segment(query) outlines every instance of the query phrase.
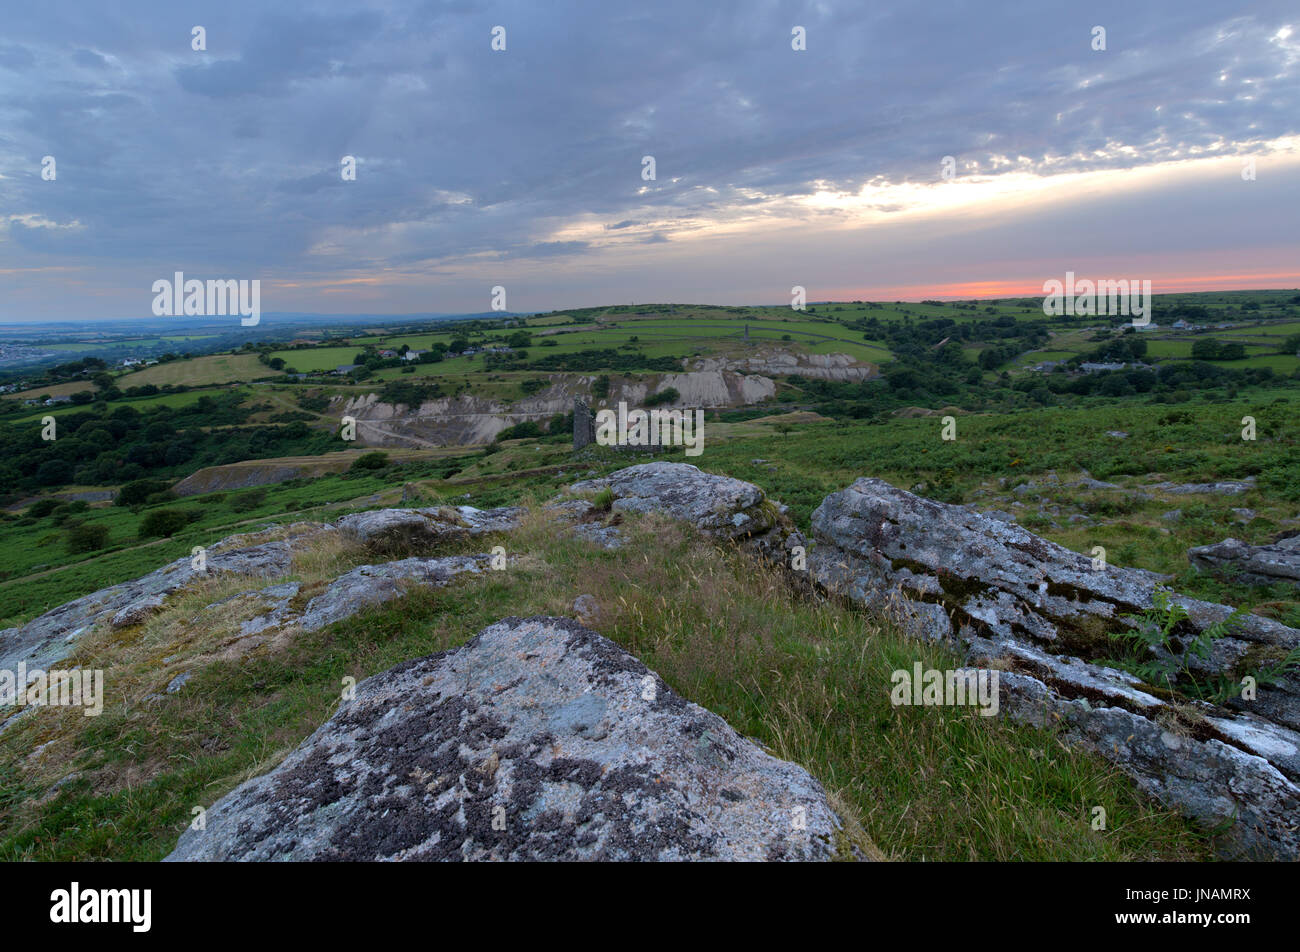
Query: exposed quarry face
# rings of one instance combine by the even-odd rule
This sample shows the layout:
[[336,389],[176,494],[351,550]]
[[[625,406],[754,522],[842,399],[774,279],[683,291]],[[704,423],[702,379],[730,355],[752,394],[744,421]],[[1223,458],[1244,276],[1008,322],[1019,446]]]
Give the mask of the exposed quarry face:
[[357,443],[368,446],[393,447],[423,447],[473,445],[489,442],[501,431],[523,421],[541,422],[572,411],[574,397],[583,397],[597,409],[624,401],[630,406],[641,405],[649,395],[671,388],[677,390],[680,398],[665,406],[711,409],[754,405],[775,396],[776,383],[768,377],[722,370],[709,370],[639,377],[634,380],[611,376],[609,398],[592,402],[590,394],[597,375],[553,375],[550,387],[511,403],[466,394],[426,401],[417,408],[380,402],[376,393],[335,402],[334,407],[340,416],[352,416],[357,422]]
[[688,368],[701,372],[717,370],[774,376],[795,374],[812,378],[854,382],[870,379],[878,375],[877,368],[869,364],[863,364],[850,355],[841,353],[817,354],[795,354],[784,351],[774,351],[743,358],[721,357],[702,358],[688,362]]
[[572,409],[572,397],[547,391],[509,406],[500,401],[469,395],[427,401],[416,407],[384,403],[374,394],[348,399],[339,410],[340,416],[352,416],[357,422],[357,443],[368,446],[393,447],[429,447],[472,445],[490,442],[498,433],[512,425],[527,420],[540,421]]
[[773,398],[777,392],[774,377],[795,374],[827,380],[859,381],[878,376],[877,368],[844,353],[797,354],[775,349],[744,358],[714,357],[684,361],[688,368],[684,372],[630,377],[610,374],[610,393],[604,400],[592,400],[591,392],[598,375],[552,374],[549,387],[512,403],[468,394],[425,401],[418,407],[380,403],[377,393],[336,401],[332,410],[357,421],[357,442],[364,446],[422,448],[477,445],[489,442],[500,432],[521,421],[541,422],[572,410],[574,397],[582,397],[594,410],[617,405],[621,400],[631,406],[641,405],[650,395],[672,388],[680,397],[666,406],[717,409],[751,406]]

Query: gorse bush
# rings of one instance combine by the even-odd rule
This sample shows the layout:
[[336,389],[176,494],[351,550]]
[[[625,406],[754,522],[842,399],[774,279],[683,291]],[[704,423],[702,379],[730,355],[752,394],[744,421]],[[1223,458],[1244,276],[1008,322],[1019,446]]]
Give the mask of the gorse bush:
[[651,395],[647,396],[643,402],[645,407],[652,407],[675,402],[680,399],[680,392],[671,386],[663,390]]
[[102,548],[107,544],[110,530],[105,524],[83,523],[69,528],[66,533],[66,546],[69,553],[78,554],[94,551]]
[[232,511],[241,513],[251,511],[261,506],[266,500],[268,490],[264,488],[250,490],[233,495],[228,499],[227,504]]
[[355,471],[372,471],[382,469],[389,465],[390,461],[388,454],[381,451],[375,451],[364,454],[353,461],[350,470]]
[[148,512],[141,521],[138,532],[139,538],[169,537],[203,516],[202,511],[195,509],[159,509]]
[[168,481],[145,478],[131,481],[123,485],[114,499],[115,505],[124,506],[133,506],[145,504],[149,497],[170,488]]

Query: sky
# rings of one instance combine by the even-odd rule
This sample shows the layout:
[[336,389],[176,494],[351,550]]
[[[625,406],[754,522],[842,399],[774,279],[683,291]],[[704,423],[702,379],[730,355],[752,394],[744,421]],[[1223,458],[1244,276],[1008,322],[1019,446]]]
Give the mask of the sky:
[[9,3],[0,33],[0,321],[149,317],[159,278],[260,280],[262,312],[401,313],[488,311],[496,286],[513,312],[634,303],[788,304],[796,285],[812,300],[1038,295],[1050,278],[1151,279],[1154,292],[1300,286],[1300,8],[1294,3],[889,0],[825,2],[398,2],[136,1]]

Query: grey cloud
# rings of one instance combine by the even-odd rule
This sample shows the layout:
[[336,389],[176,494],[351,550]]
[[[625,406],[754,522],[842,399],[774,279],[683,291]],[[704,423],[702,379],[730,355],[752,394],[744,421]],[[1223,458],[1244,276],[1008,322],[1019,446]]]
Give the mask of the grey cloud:
[[568,256],[587,250],[590,246],[588,242],[580,241],[554,241],[535,243],[525,249],[509,252],[509,257],[532,258],[542,258]]
[[89,49],[79,49],[74,53],[73,60],[76,65],[86,68],[99,69],[107,68],[108,62],[105,57]]
[[0,67],[12,70],[22,70],[27,69],[34,65],[36,61],[34,54],[28,48],[14,44],[0,44]]
[[[330,17],[317,15],[269,16],[259,19],[251,30],[238,58],[177,67],[176,79],[185,91],[212,97],[286,94],[294,81],[318,79],[346,69],[347,58],[376,33],[381,23],[380,14],[366,12],[348,16]],[[206,56],[201,51],[194,56]]]
[[[254,0],[231,0],[194,17],[207,28],[209,52],[193,53],[166,0],[137,0],[123,16],[90,4],[77,18],[58,18],[41,7],[10,25],[0,57],[0,112],[5,118],[0,164],[0,208],[84,227],[76,231],[9,227],[2,254],[19,268],[74,261],[89,269],[83,286],[112,282],[117,268],[210,267],[217,271],[328,275],[341,269],[417,265],[428,274],[468,255],[509,260],[601,255],[603,245],[669,256],[689,243],[666,240],[670,223],[722,221],[824,187],[854,192],[870,181],[934,183],[945,154],[990,173],[999,156],[1057,170],[1138,167],[1198,149],[1234,152],[1243,145],[1298,132],[1300,57],[1272,39],[1282,24],[1300,25],[1293,3],[1246,2],[1227,14],[1210,1],[1095,2],[1085,11],[1027,2],[1002,5],[825,2],[814,7],[678,0],[636,6],[567,0],[406,5],[323,0],[309,14],[268,16]],[[581,220],[609,235],[593,242],[554,240],[562,226]],[[106,56],[116,68],[72,73],[45,66]],[[41,182],[36,166],[46,153],[59,159],[59,181]],[[356,183],[339,180],[339,159],[363,155]],[[1208,225],[1186,218],[1174,202],[1175,230],[1200,236]],[[808,29],[808,52],[790,51],[790,27],[797,23]],[[1092,24],[1107,25],[1108,51],[1088,49]],[[507,26],[508,51],[489,50],[489,29]],[[641,156],[656,156],[658,181],[641,180]],[[1255,213],[1223,207],[1234,227]]]

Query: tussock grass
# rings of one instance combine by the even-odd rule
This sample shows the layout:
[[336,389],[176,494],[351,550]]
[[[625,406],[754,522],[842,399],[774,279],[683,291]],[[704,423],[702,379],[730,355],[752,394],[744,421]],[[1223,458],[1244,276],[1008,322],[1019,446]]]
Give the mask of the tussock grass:
[[[156,859],[169,852],[195,806],[207,806],[239,783],[272,767],[335,710],[345,676],[360,680],[406,660],[459,645],[502,616],[571,615],[575,597],[590,594],[601,608],[592,626],[642,658],[680,694],[722,715],[741,733],[807,768],[822,781],[846,822],[849,839],[872,841],[886,857],[909,860],[1054,860],[1195,859],[1209,856],[1208,838],[1138,794],[1133,784],[1100,758],[1064,748],[1053,733],[979,716],[975,709],[895,708],[889,704],[890,673],[918,661],[934,669],[959,666],[961,660],[942,647],[910,641],[889,620],[868,617],[847,606],[799,596],[780,574],[656,516],[625,519],[620,527],[628,543],[620,552],[606,552],[558,528],[535,503],[519,529],[508,536],[465,540],[438,552],[485,552],[502,543],[510,558],[509,568],[458,581],[443,589],[413,588],[406,597],[317,632],[296,632],[233,657],[215,651],[239,613],[204,628],[192,623],[198,611],[228,590],[219,587],[186,595],[144,626],[94,642],[81,661],[114,660],[113,701],[99,719],[42,710],[0,736],[0,859]],[[304,583],[317,582],[352,565],[357,554],[322,537],[294,565]],[[145,705],[132,700],[167,683],[159,660],[180,643],[194,676],[182,692]],[[1108,830],[1090,830],[1092,807],[1106,807]],[[58,760],[29,752],[45,740],[57,740]]]

